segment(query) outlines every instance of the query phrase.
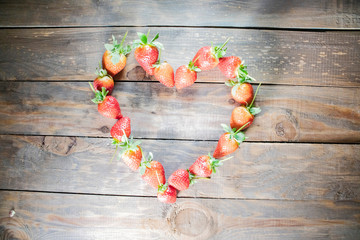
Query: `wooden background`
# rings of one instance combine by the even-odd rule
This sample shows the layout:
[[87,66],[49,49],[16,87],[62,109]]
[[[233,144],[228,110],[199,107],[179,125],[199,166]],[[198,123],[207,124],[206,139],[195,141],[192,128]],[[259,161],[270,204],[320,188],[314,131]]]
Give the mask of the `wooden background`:
[[[0,239],[295,239],[360,239],[360,2],[356,0],[250,1],[89,1],[0,1]],[[111,35],[120,36],[129,31],[127,42],[133,41],[138,31],[145,33],[149,28],[154,35],[158,31],[165,50],[162,55],[175,69],[190,60],[199,48],[212,42],[221,43],[229,36],[228,55],[242,56],[251,75],[263,83],[255,104],[263,109],[247,132],[247,140],[234,155],[234,159],[225,163],[210,181],[200,181],[188,190],[181,192],[173,205],[162,204],[156,198],[156,193],[143,182],[138,173],[133,173],[120,161],[108,162],[114,150],[109,132],[115,121],[101,117],[90,100],[92,95],[87,82],[95,78],[94,71],[105,49],[103,44],[111,39]],[[177,168],[188,168],[198,156],[212,152],[222,131],[219,124],[228,123],[232,109],[237,105],[231,97],[229,88],[223,84],[225,79],[217,69],[201,73],[196,84],[181,91],[166,88],[145,73],[130,53],[126,67],[117,77],[113,95],[119,100],[123,114],[131,118],[134,137],[141,139],[145,151],[154,153],[155,159],[163,163],[167,177]],[[11,209],[17,211],[13,218],[8,217]]]

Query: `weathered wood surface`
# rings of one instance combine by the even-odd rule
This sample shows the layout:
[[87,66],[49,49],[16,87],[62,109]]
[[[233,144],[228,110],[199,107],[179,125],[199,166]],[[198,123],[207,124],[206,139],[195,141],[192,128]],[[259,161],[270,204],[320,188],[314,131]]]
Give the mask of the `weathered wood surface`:
[[[354,143],[360,142],[360,97],[358,88],[344,88],[269,85],[261,87],[255,103],[263,109],[246,133],[250,141],[321,142],[331,142]],[[167,88],[160,83],[134,82],[118,82],[115,87],[113,94],[119,101],[123,115],[131,117],[132,123],[132,131],[135,137],[141,138],[212,140],[217,140],[223,132],[220,123],[229,123],[232,110],[237,106],[230,94],[230,88],[222,84],[196,84],[181,91]],[[7,134],[82,136],[110,137],[109,132],[116,120],[105,118],[97,112],[97,106],[90,101],[93,95],[87,82],[83,82],[1,82],[0,87],[0,134]]]
[[265,1],[260,0],[244,1],[210,1],[200,0],[195,2],[190,0],[182,1],[128,1],[74,1],[68,1],[44,0],[40,1],[23,0],[19,1],[2,1],[0,11],[0,27],[28,27],[39,26],[43,27],[54,26],[180,26],[198,26],[205,27],[210,26],[233,27],[259,27],[282,28],[302,28],[351,29],[360,28],[360,6],[359,1],[331,0],[326,1],[316,0],[290,1]]
[[[176,204],[170,206],[162,204],[154,198],[119,197],[113,196],[99,196],[21,192],[0,191],[0,233],[7,239],[44,239],[48,240],[57,239],[187,239],[191,240],[220,239],[358,239],[360,226],[359,222],[360,202],[304,201],[273,201],[251,200],[209,199],[179,199]],[[6,217],[13,207],[17,214],[12,218]]]
[[[245,62],[251,75],[261,82],[276,84],[334,86],[360,86],[360,32],[310,32],[261,30],[227,29],[180,28],[150,28],[153,34],[160,32],[160,40],[164,45],[166,50],[162,52],[162,59],[168,61],[175,69],[181,65],[188,63],[200,47],[210,45],[211,41],[218,44],[224,42],[228,36],[232,38],[228,45],[228,56],[233,55],[241,56]],[[46,28],[44,29],[0,29],[1,36],[0,41],[0,80],[78,81],[83,80],[89,81],[95,78],[94,72],[105,50],[104,43],[109,42],[112,35],[121,36],[129,29],[128,43],[137,38],[137,31],[147,32],[147,28]],[[127,66],[116,78],[120,80],[150,80],[136,61],[132,53],[128,57]],[[210,71],[199,73],[198,82],[224,82],[225,78],[217,68]]]
[[[226,161],[213,176],[211,180],[199,180],[189,189],[180,193],[179,197],[243,198],[250,199],[315,200],[360,200],[360,158],[360,145],[311,144],[243,143],[232,160]],[[126,195],[137,196],[156,196],[156,192],[143,182],[138,172],[133,172],[121,161],[109,162],[115,149],[110,143],[110,139],[69,137],[15,136],[4,136],[0,137],[0,189],[32,190],[36,191]],[[163,163],[165,169],[166,177],[179,168],[188,169],[198,156],[212,152],[217,142],[208,142],[148,140],[143,140],[142,147],[145,152],[153,152],[155,159]]]

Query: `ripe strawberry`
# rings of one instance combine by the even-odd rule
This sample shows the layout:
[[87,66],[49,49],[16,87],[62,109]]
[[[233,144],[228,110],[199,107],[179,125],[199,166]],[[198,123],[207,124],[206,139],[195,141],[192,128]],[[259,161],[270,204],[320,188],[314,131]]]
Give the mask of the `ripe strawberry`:
[[140,39],[135,40],[133,46],[135,48],[134,54],[135,58],[144,70],[150,75],[154,75],[154,68],[153,66],[157,61],[159,53],[158,49],[163,49],[163,45],[155,40],[158,39],[159,35],[157,32],[156,36],[149,42],[148,39],[149,31],[146,35],[142,33],[137,33]]
[[92,90],[95,94],[95,98],[91,100],[95,103],[98,104],[98,112],[104,116],[110,118],[116,119],[120,119],[122,116],[120,106],[118,102],[115,98],[111,96],[107,96],[108,92],[105,87],[102,87],[102,91],[95,90],[92,84],[90,83],[89,83]]
[[231,94],[234,100],[239,103],[245,105],[250,105],[248,104],[252,102],[254,96],[253,92],[253,88],[251,84],[247,82],[242,83],[237,81],[229,80],[224,83],[228,86],[230,86],[232,87],[231,92]]
[[113,143],[117,145],[115,146],[118,147],[118,146],[122,148],[121,152],[119,154],[127,166],[134,171],[135,171],[139,168],[142,158],[142,151],[139,145],[140,145],[141,141],[134,141],[132,135],[130,139],[125,135],[123,135],[121,140],[123,141],[119,142],[115,139]]
[[96,73],[98,77],[94,80],[93,84],[95,89],[99,91],[102,91],[103,86],[108,92],[109,96],[110,95],[114,87],[114,81],[112,77],[108,74],[106,70],[101,68],[101,66],[100,65],[98,69],[97,67],[95,74]]
[[157,80],[161,83],[168,87],[174,87],[174,71],[171,65],[166,62],[164,62],[160,64],[160,60],[161,50],[159,53],[159,57],[156,63],[153,65],[154,69],[154,75]]
[[241,65],[241,63],[242,63],[240,58],[235,56],[231,56],[227,57],[223,57],[219,59],[219,62],[218,67],[220,70],[226,77],[231,78],[236,78],[238,75],[238,69]]
[[173,186],[175,188],[180,191],[188,189],[189,185],[193,183],[194,182],[194,178],[195,176],[187,170],[181,169],[179,169],[174,172],[171,175],[168,180],[169,185]]
[[169,203],[169,204],[177,202],[176,201],[177,192],[175,188],[170,185],[166,184],[162,185],[161,184],[158,188],[158,191],[157,196],[158,200],[164,203]]
[[239,144],[245,140],[245,134],[239,131],[243,128],[239,128],[238,130],[229,128],[226,124],[222,124],[222,126],[225,132],[220,138],[218,142],[217,146],[213,154],[214,159],[215,158],[220,158],[232,153],[238,148]]
[[[230,120],[230,124],[231,128],[235,128],[238,129],[242,127],[244,127],[241,129],[245,129],[249,127],[252,123],[254,119],[254,115],[255,115],[261,112],[261,109],[256,107],[252,107],[258,91],[261,85],[261,83],[260,83],[257,89],[254,97],[252,100],[250,105],[236,107],[232,112],[232,114]],[[246,126],[244,125],[247,124]]]
[[200,156],[191,166],[190,165],[189,172],[197,176],[202,177],[210,177],[213,171],[214,173],[216,172],[216,168],[223,164],[222,163],[220,160],[216,159],[210,155],[210,152],[208,155],[204,155]]
[[[195,64],[195,66],[199,67],[202,71],[205,70],[209,70],[217,66],[219,62],[219,58],[222,58],[225,54],[227,49],[223,49],[229,40],[231,38],[228,38],[222,46],[206,46],[199,49],[195,56],[194,55],[193,61]],[[194,60],[198,59],[197,60],[197,61]]]
[[112,44],[105,44],[106,51],[105,51],[103,55],[102,62],[103,66],[111,76],[115,76],[117,74],[125,67],[126,63],[126,55],[131,52],[131,46],[129,45],[123,46],[123,44],[127,35],[127,31],[119,45],[117,41],[114,36],[112,36],[113,42]]
[[110,131],[111,136],[113,137],[115,141],[119,142],[123,142],[124,139],[122,137],[125,133],[126,137],[129,137],[131,133],[131,131],[130,118],[128,117],[123,117],[117,121],[113,126]]
[[181,89],[193,85],[197,78],[197,72],[199,72],[201,71],[198,67],[194,66],[194,62],[192,61],[190,61],[188,65],[184,65],[180,66],[176,71],[175,76],[174,82],[175,80],[175,86],[177,89]]
[[144,156],[144,160],[140,165],[140,173],[145,182],[151,186],[156,189],[158,189],[158,187],[166,182],[164,169],[161,163],[156,161],[153,161],[153,157],[152,153],[149,153],[147,160]]

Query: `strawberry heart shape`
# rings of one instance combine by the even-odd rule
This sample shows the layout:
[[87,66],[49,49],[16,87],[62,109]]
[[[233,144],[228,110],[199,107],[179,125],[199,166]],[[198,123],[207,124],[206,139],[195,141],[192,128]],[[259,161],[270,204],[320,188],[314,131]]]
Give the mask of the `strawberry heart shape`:
[[[245,134],[241,131],[247,128],[252,124],[255,115],[261,112],[260,108],[252,107],[261,83],[260,83],[254,95],[250,82],[256,81],[248,73],[243,61],[237,56],[224,57],[227,49],[225,47],[230,38],[221,45],[201,47],[192,60],[186,65],[180,66],[175,73],[171,65],[166,62],[161,63],[160,58],[163,45],[157,41],[160,34],[156,34],[150,41],[149,34],[138,33],[139,39],[135,40],[132,45],[124,45],[127,32],[119,45],[113,35],[111,44],[105,44],[106,50],[103,55],[102,63],[104,70],[100,66],[96,71],[98,76],[90,86],[95,95],[93,102],[97,104],[99,113],[108,118],[118,119],[111,129],[110,133],[116,148],[113,159],[119,147],[121,151],[117,154],[131,170],[136,171],[140,169],[140,175],[147,184],[156,189],[159,201],[166,203],[172,203],[176,201],[177,192],[185,190],[198,179],[210,179],[211,175],[216,172],[217,167],[221,166],[223,162],[232,158],[221,159],[237,150],[240,143],[246,139]],[[108,94],[112,92],[114,85],[113,77],[121,71],[126,66],[126,55],[134,49],[135,58],[148,75],[154,75],[156,79],[167,87],[175,87],[179,89],[191,86],[196,81],[198,73],[218,67],[221,72],[230,79],[225,82],[226,85],[232,87],[231,94],[234,100],[240,104],[232,113],[229,126],[225,124],[221,124],[225,132],[220,137],[213,154],[200,155],[188,169],[179,169],[172,173],[167,182],[163,165],[159,162],[153,160],[153,155],[150,151],[146,157],[140,146],[141,142],[135,140],[131,134],[131,121],[129,117],[124,117],[121,113],[120,106],[116,99]]]

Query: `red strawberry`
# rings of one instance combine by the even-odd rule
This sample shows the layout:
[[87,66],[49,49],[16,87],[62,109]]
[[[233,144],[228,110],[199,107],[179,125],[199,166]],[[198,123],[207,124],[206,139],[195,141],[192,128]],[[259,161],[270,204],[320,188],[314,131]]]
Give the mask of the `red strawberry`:
[[232,96],[235,101],[241,104],[246,105],[250,105],[248,104],[252,102],[254,96],[253,92],[253,88],[251,84],[246,82],[243,83],[231,80],[228,80],[225,84],[228,86],[232,86],[231,93]]
[[126,63],[126,55],[131,52],[131,45],[123,46],[123,44],[127,35],[127,31],[124,37],[123,36],[122,42],[118,45],[117,41],[114,36],[112,36],[113,42],[112,44],[105,44],[106,51],[104,52],[102,60],[103,67],[105,68],[110,75],[114,76],[117,74],[125,67]]
[[223,164],[222,163],[220,160],[216,159],[210,155],[210,152],[208,155],[204,155],[200,156],[191,166],[190,165],[189,172],[197,176],[202,177],[210,177],[213,171],[215,174],[216,170],[216,167],[218,167]]
[[[261,108],[252,107],[253,104],[258,91],[261,85],[262,84],[259,84],[254,97],[251,102],[252,103],[248,106],[240,106],[235,108],[232,112],[232,114],[230,120],[230,124],[231,128],[234,128],[238,129],[240,128],[245,129],[249,127],[252,123],[254,119],[254,115],[255,115],[261,112]],[[243,85],[245,84],[240,84]],[[247,124],[246,126],[244,125]]]
[[239,144],[245,140],[245,134],[239,131],[243,128],[241,128],[236,131],[235,130],[237,129],[230,129],[227,125],[223,124],[222,125],[222,126],[225,131],[225,133],[221,136],[219,140],[216,148],[213,154],[214,159],[215,158],[220,158],[232,153],[238,148]]
[[169,203],[169,204],[177,202],[176,201],[177,192],[175,188],[170,185],[166,184],[165,185],[161,185],[158,187],[158,191],[157,196],[158,200],[164,203]]
[[231,38],[228,38],[222,46],[208,46],[200,48],[196,54],[193,59],[193,61],[195,64],[195,66],[199,67],[202,71],[205,70],[209,70],[217,66],[219,62],[219,58],[222,58],[225,54],[227,49],[223,49],[229,40]]
[[142,33],[137,33],[140,39],[134,41],[134,42],[133,46],[136,47],[134,54],[135,58],[144,70],[150,75],[154,75],[154,69],[153,65],[157,62],[159,53],[158,48],[163,50],[163,45],[155,40],[158,39],[159,35],[160,34],[156,34],[156,35],[149,43],[148,39],[149,31],[146,35]]
[[114,145],[115,143],[118,148],[118,146],[122,148],[121,152],[119,154],[127,166],[134,171],[135,171],[139,168],[142,158],[142,151],[139,145],[142,142],[138,141],[134,141],[132,136],[130,139],[125,135],[123,135],[122,138],[122,142],[118,142],[117,140],[114,140]]
[[113,126],[110,131],[111,136],[113,137],[115,141],[122,142],[124,142],[122,137],[125,133],[126,137],[129,137],[131,133],[131,131],[130,118],[128,117],[123,117],[117,121]]
[[161,185],[165,184],[166,180],[165,177],[165,172],[163,167],[161,163],[156,161],[153,161],[153,157],[152,153],[149,153],[148,159],[145,159],[140,165],[140,173],[144,181],[151,186],[156,189]]
[[109,75],[108,74],[106,70],[101,68],[101,66],[100,65],[98,69],[97,67],[95,74],[96,73],[98,77],[94,80],[93,84],[95,89],[99,91],[102,91],[103,86],[108,92],[109,96],[110,95],[114,87],[114,82],[113,78]]
[[158,61],[153,65],[154,69],[154,75],[157,80],[161,83],[168,87],[174,87],[174,71],[171,65],[166,62],[164,62],[160,64],[160,58],[161,52],[160,50]]
[[239,68],[241,64],[241,59],[238,57],[234,56],[230,56],[228,57],[224,57],[219,59],[219,62],[218,67],[220,70],[226,77],[231,78],[236,78],[238,75],[238,68]]
[[107,96],[108,92],[105,88],[106,87],[102,87],[102,91],[95,90],[91,83],[89,83],[91,88],[95,94],[95,98],[91,100],[95,103],[98,104],[98,112],[104,116],[110,118],[116,119],[120,119],[122,116],[120,108],[118,101],[114,97],[110,96]]
[[179,169],[174,172],[171,175],[168,180],[169,185],[173,186],[175,188],[180,191],[188,189],[189,185],[193,183],[194,175],[191,173],[189,173],[189,170]]
[[175,86],[177,89],[181,89],[193,85],[197,78],[197,72],[199,72],[201,71],[198,67],[194,66],[194,64],[191,60],[188,65],[184,65],[180,66],[176,71],[175,76],[174,82],[175,80]]

